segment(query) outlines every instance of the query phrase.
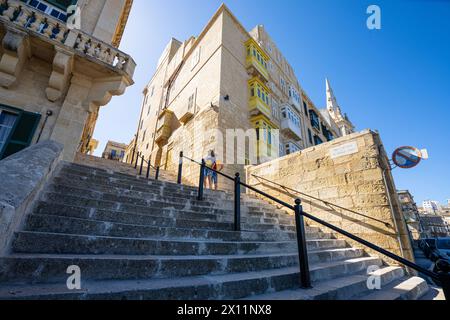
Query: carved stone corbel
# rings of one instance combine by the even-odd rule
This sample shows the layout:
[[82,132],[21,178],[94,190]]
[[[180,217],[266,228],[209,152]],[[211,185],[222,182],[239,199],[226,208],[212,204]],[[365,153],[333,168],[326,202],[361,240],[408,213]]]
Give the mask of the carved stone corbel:
[[97,79],[93,79],[93,84],[90,91],[86,101],[88,103],[93,103],[98,106],[103,106],[107,104],[111,100],[112,96],[118,96],[124,94],[125,90],[130,84],[126,77],[120,76],[113,77],[109,77]]
[[7,28],[7,32],[2,41],[2,45],[4,52],[0,61],[0,86],[7,88],[9,88],[16,84],[19,76],[27,60],[30,56],[30,47],[27,33],[11,28]]
[[56,47],[57,52],[53,60],[53,70],[50,77],[48,86],[46,90],[47,99],[53,102],[62,98],[66,91],[69,85],[73,70],[74,66],[74,55],[69,51]]

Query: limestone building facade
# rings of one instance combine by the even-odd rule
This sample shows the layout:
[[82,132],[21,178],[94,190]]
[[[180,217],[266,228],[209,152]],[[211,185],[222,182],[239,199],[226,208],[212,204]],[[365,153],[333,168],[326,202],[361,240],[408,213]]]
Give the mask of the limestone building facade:
[[[327,107],[320,111],[302,88],[290,64],[280,51],[263,26],[258,26],[249,32],[244,28],[226,6],[222,5],[198,37],[192,37],[183,42],[172,38],[160,58],[155,73],[145,88],[136,144],[136,152],[140,152],[155,165],[169,170],[178,168],[179,151],[198,161],[211,149],[215,150],[229,173],[241,172],[244,177],[244,165],[263,162],[332,140],[343,135],[353,132],[353,125],[342,112],[327,79]],[[234,131],[235,136],[228,136],[230,130],[244,130],[246,136],[255,135],[256,145],[250,147],[250,142],[237,144],[242,135]],[[186,163],[183,174],[194,181],[198,175],[197,166]],[[244,155],[244,164],[236,160],[240,155]],[[252,147],[256,156],[252,157]]]
[[135,163],[134,161],[133,163],[133,159],[136,160],[135,153],[134,155],[136,144],[136,137],[133,137],[133,138],[129,144],[127,146],[125,152],[125,156],[123,162],[130,164]]
[[124,161],[126,152],[128,145],[126,144],[120,143],[113,141],[108,141],[102,154],[102,158],[122,162]]
[[0,160],[39,141],[50,139],[64,143],[64,159],[70,161],[74,160],[76,152],[88,152],[92,146],[91,141],[100,106],[106,105],[114,95],[121,95],[128,86],[132,85],[135,63],[131,57],[118,49],[133,0],[0,0]]
[[[296,153],[255,166],[248,166],[246,172],[248,184],[277,198],[293,205],[295,198],[301,198],[304,211],[314,216],[414,262],[410,234],[404,216],[401,202],[399,198],[385,148],[378,133],[368,130],[338,138],[328,143],[306,149]],[[359,244],[350,241],[354,246]]]
[[422,207],[425,212],[425,213],[430,214],[439,214],[437,213],[441,210],[441,206],[439,202],[438,201],[430,200],[426,200],[424,201],[423,202]]
[[404,219],[408,227],[410,233],[413,240],[419,240],[424,231],[420,221],[420,214],[416,203],[410,191],[406,190],[398,191],[398,195],[402,209]]

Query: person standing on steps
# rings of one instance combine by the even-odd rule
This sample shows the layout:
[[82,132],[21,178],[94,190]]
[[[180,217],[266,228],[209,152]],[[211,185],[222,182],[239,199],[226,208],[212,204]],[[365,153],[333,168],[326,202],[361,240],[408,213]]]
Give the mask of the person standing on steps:
[[[209,189],[217,191],[218,189],[218,174],[214,171],[219,171],[219,172],[223,170],[223,165],[219,163],[219,162],[216,157],[214,150],[210,150],[212,151],[209,151],[208,155],[205,160],[206,164],[205,181],[204,180],[205,188],[207,187],[207,183],[208,181]],[[212,170],[209,169],[214,169]]]

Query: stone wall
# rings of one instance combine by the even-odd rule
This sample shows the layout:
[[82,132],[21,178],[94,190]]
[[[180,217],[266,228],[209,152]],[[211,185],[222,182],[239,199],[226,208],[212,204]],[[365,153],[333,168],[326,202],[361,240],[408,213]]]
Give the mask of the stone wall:
[[[301,198],[305,211],[338,227],[350,232],[383,248],[414,261],[410,242],[405,222],[402,217],[401,208],[396,192],[394,181],[390,172],[384,170],[388,165],[387,157],[379,135],[371,131],[363,131],[322,145],[307,149],[297,153],[257,166],[247,166],[247,181],[254,186],[289,203],[294,204],[295,198]],[[269,180],[309,195],[302,196],[283,189],[254,176],[255,175]],[[314,197],[363,214],[371,218],[362,217],[354,213],[325,204],[308,196]],[[381,222],[373,221],[371,217],[383,221]],[[352,245],[361,246],[356,243],[349,241]]]
[[7,254],[14,233],[20,229],[26,215],[32,206],[40,191],[48,180],[54,173],[61,159],[63,147],[61,144],[51,141],[45,141],[28,148],[0,162],[0,175],[1,179],[0,188],[0,256]]

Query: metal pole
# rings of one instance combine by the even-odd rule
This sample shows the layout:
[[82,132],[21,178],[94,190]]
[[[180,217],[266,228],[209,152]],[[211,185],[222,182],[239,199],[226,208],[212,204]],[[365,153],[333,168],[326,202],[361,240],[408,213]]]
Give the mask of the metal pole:
[[301,287],[305,289],[312,288],[311,283],[308,257],[306,237],[304,220],[303,213],[303,208],[301,204],[301,200],[297,199],[295,202],[295,215],[297,234],[298,249],[299,253],[300,275]]
[[52,116],[53,115],[53,111],[49,110],[48,110],[46,114],[46,116],[43,123],[39,133],[38,137],[36,141],[36,144],[39,143],[44,129],[48,121],[48,118]]
[[147,165],[147,172],[146,177],[148,181],[150,174],[150,170],[151,164],[150,166],[151,161],[151,157],[149,157]]
[[156,169],[155,178],[155,180],[159,180],[159,174],[160,168],[159,165]]
[[198,201],[202,201],[203,199],[204,189],[205,171],[206,167],[206,163],[204,159],[202,159],[202,164],[200,170],[199,186],[198,195]]
[[397,234],[397,240],[399,244],[399,247],[401,254],[402,257],[405,257],[403,245],[401,237],[399,228],[397,222],[390,192],[387,181],[386,173],[389,169],[383,169],[382,173],[384,185],[386,189],[387,194],[390,207],[391,215],[393,222],[396,234]]
[[439,276],[440,280],[446,300],[449,301],[450,299],[450,274],[448,273],[443,272],[439,274]]
[[136,156],[135,167],[136,170],[138,166],[139,157],[140,153],[138,152]]
[[179,165],[178,172],[178,176],[177,183],[180,184],[182,183],[182,175],[183,165],[183,161],[184,155],[182,150],[180,153]]
[[142,175],[144,160],[144,156],[141,157],[141,162],[139,174],[141,176]]
[[235,213],[234,222],[234,231],[238,232],[241,231],[241,214],[240,209],[241,211],[240,200],[241,193],[240,190],[240,174],[236,172],[235,177],[235,182],[234,180],[235,185],[234,204],[234,215]]

